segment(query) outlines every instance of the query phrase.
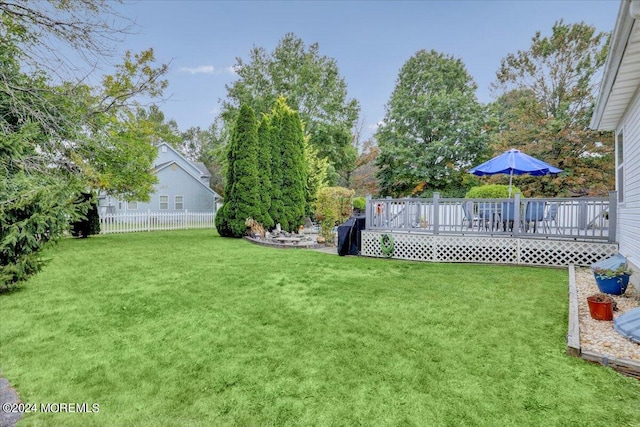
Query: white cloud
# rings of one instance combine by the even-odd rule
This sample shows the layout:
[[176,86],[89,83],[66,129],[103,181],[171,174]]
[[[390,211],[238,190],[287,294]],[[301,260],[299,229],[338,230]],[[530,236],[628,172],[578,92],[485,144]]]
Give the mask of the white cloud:
[[383,122],[385,121],[381,120],[377,122],[378,123],[368,125],[367,128],[371,130],[376,130],[385,123]]
[[234,66],[227,66],[229,67],[225,67],[225,71],[226,71],[231,74],[237,74],[237,73]]
[[212,74],[216,71],[214,66],[212,65],[199,65],[201,66],[193,67],[184,67],[180,68],[179,72],[186,72],[192,74]]

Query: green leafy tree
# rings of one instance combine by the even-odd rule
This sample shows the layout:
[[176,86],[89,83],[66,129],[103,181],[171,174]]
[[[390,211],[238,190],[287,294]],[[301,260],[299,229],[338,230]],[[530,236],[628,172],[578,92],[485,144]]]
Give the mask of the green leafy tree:
[[304,152],[307,169],[306,174],[307,178],[306,189],[306,197],[307,205],[305,214],[310,217],[315,213],[318,191],[327,186],[327,173],[329,165],[328,159],[319,157],[316,150],[305,140]]
[[179,129],[176,121],[172,119],[167,119],[157,104],[152,104],[146,108],[137,107],[137,114],[138,118],[145,121],[152,131],[152,136],[151,140],[155,144],[162,142],[166,142],[175,148],[180,149],[183,141],[182,134]]
[[400,71],[395,88],[387,104],[385,117],[376,134],[376,138],[381,151],[377,161],[380,190],[383,195],[401,196],[413,193],[417,186],[421,190],[443,190],[459,187],[465,172],[485,150],[486,140],[483,130],[485,119],[483,108],[477,101],[475,95],[476,86],[461,60],[433,51],[420,50],[405,63]]
[[141,95],[152,97],[159,96],[166,85],[162,78],[167,66],[156,67],[152,49],[135,55],[127,53],[122,64],[96,88],[82,83],[85,76],[63,80],[62,67],[51,67],[45,58],[52,37],[71,47],[99,58],[105,54],[104,44],[119,29],[112,30],[105,22],[112,8],[104,2],[94,1],[36,3],[17,0],[13,2],[0,2],[0,276],[0,287],[8,287],[36,273],[42,264],[38,255],[48,243],[57,240],[68,230],[70,224],[86,214],[90,204],[85,202],[77,203],[79,194],[91,189],[98,189],[136,199],[147,197],[154,179],[151,170],[153,156],[146,155],[154,149],[150,143],[151,132],[146,121],[135,119],[136,96]]
[[376,176],[378,172],[377,159],[380,154],[380,150],[373,139],[364,142],[362,150],[356,162],[351,181],[351,187],[357,195],[374,195],[380,193],[378,180]]
[[327,242],[333,242],[335,238],[335,234],[333,230],[335,226],[340,224],[350,217],[353,211],[353,201],[354,191],[343,187],[324,187],[319,191],[316,206],[316,218],[320,219],[321,229],[321,233]]
[[216,226],[219,234],[225,237],[242,237],[246,230],[246,220],[250,218],[257,219],[261,214],[261,199],[259,193],[259,175],[257,166],[258,158],[258,137],[257,124],[254,112],[249,106],[242,106],[234,128],[228,154],[228,174],[224,205],[220,212],[216,216]]
[[[549,177],[518,177],[518,185],[522,188],[524,196],[603,195],[614,188],[613,135],[608,132],[591,131],[589,125],[599,80],[599,73],[607,56],[608,37],[607,33],[597,33],[594,27],[583,23],[569,24],[560,21],[555,23],[549,36],[536,32],[529,49],[508,55],[502,61],[493,89],[498,98],[490,107],[493,117],[491,131],[491,145],[495,154],[514,147],[564,170],[561,175]],[[490,181],[497,182],[506,177],[495,177]]]
[[190,160],[203,163],[207,168],[211,175],[210,186],[219,194],[224,195],[225,176],[226,164],[226,141],[229,139],[227,129],[222,124],[220,119],[216,119],[208,128],[204,129],[197,127],[190,128],[181,134],[181,141],[177,148]]
[[320,156],[328,158],[331,165],[342,175],[346,174],[355,161],[356,154],[351,145],[352,136],[351,131],[357,120],[360,109],[357,101],[347,97],[347,84],[341,76],[335,59],[320,54],[319,44],[315,43],[307,47],[303,41],[291,33],[287,33],[280,41],[272,53],[268,53],[263,47],[255,47],[251,50],[248,62],[238,57],[234,68],[239,77],[235,82],[227,86],[228,98],[222,103],[222,115],[226,123],[232,123],[240,105],[247,104],[251,106],[259,117],[263,113],[269,113],[279,96],[284,96],[289,106],[298,112],[312,144]]

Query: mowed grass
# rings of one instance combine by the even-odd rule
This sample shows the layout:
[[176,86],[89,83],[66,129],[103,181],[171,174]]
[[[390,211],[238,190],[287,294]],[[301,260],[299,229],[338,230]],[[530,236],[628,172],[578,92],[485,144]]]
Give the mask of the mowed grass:
[[640,382],[565,355],[567,320],[567,274],[566,270],[480,265],[413,263],[400,261],[336,256],[304,250],[280,250],[256,246],[242,240],[222,239],[214,231],[200,230],[101,236],[83,240],[66,239],[47,253],[50,261],[45,270],[15,292],[0,296],[0,368],[26,403],[99,403],[98,414],[30,413],[23,417],[21,425],[81,426],[298,425],[542,425],[637,426],[640,422]]

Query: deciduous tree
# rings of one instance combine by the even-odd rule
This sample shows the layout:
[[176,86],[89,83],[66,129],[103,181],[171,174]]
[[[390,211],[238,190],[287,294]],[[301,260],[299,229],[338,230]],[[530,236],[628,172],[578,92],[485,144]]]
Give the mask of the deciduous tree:
[[69,229],[69,221],[75,221],[87,212],[88,203],[75,203],[81,193],[91,189],[100,189],[131,199],[147,199],[154,179],[151,170],[154,150],[150,143],[151,130],[146,121],[135,118],[136,96],[141,95],[152,97],[161,95],[167,83],[161,78],[167,69],[165,65],[156,67],[152,49],[136,54],[127,53],[113,74],[104,77],[101,85],[94,87],[84,84],[83,76],[62,80],[63,73],[56,73],[63,67],[48,67],[47,54],[53,52],[50,48],[51,37],[96,58],[102,58],[112,35],[122,33],[108,25],[111,5],[98,0],[83,0],[76,2],[29,2],[17,0],[0,4],[0,286],[6,287],[34,274],[40,268],[39,254],[48,242],[56,240]]
[[320,54],[319,44],[315,43],[307,47],[303,40],[289,32],[280,41],[271,54],[261,47],[254,47],[249,54],[248,62],[238,57],[234,69],[239,77],[235,82],[227,86],[228,96],[222,106],[222,115],[227,123],[232,123],[240,105],[245,104],[250,105],[258,115],[270,112],[279,96],[284,96],[292,109],[298,112],[305,127],[305,132],[321,157],[326,157],[339,173],[344,174],[348,169],[353,167],[356,155],[351,145],[352,138],[351,131],[358,117],[360,109],[357,100],[347,98],[347,84],[341,76],[335,59]]
[[[606,33],[597,33],[594,27],[583,23],[569,24],[560,21],[555,23],[549,36],[536,32],[529,49],[510,54],[502,60],[493,89],[498,98],[491,107],[496,125],[491,133],[491,145],[496,154],[511,148],[517,148],[564,170],[564,174],[548,178],[519,177],[517,181],[525,196],[588,195],[602,195],[614,187],[613,134],[589,130],[589,122],[592,114],[600,71],[606,57],[608,37]],[[497,176],[493,181],[501,180]]]
[[420,50],[405,63],[399,73],[395,88],[387,104],[385,117],[375,136],[381,151],[377,162],[381,193],[385,195],[399,196],[411,194],[416,187],[429,190],[443,190],[459,187],[466,170],[486,148],[486,138],[483,132],[484,118],[483,108],[477,101],[475,95],[476,86],[461,60],[433,51]]

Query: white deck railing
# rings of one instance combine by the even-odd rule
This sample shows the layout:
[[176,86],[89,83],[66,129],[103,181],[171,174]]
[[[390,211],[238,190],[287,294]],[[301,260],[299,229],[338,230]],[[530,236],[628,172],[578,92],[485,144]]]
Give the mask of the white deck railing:
[[371,230],[380,230],[418,232],[436,235],[483,235],[525,238],[537,238],[581,240],[616,242],[616,193],[612,192],[608,198],[522,198],[517,195],[511,199],[454,199],[440,198],[436,192],[433,198],[373,199],[368,200],[366,212],[366,229]]
[[168,230],[210,228],[215,228],[215,213],[211,212],[190,212],[185,210],[184,212],[133,212],[109,214],[104,214],[100,216],[100,233],[102,234]]

